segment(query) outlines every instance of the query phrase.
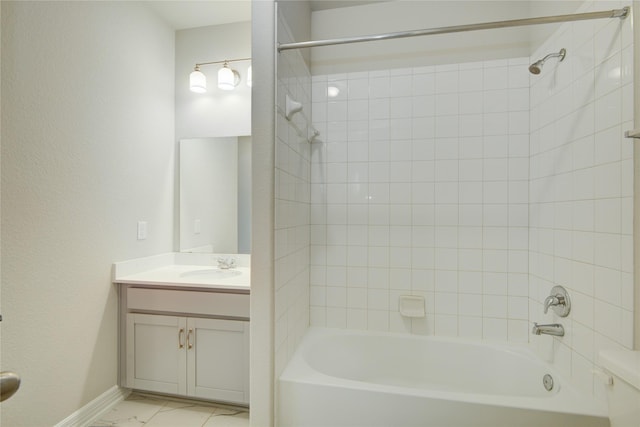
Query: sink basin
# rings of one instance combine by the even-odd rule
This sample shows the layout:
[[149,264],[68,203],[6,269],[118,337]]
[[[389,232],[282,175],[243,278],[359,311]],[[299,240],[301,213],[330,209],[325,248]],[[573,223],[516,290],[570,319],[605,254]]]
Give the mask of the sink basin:
[[214,268],[216,269],[205,269],[188,271],[180,274],[180,277],[196,277],[217,279],[228,278],[238,276],[242,274],[242,272],[237,270],[227,269],[229,270]]

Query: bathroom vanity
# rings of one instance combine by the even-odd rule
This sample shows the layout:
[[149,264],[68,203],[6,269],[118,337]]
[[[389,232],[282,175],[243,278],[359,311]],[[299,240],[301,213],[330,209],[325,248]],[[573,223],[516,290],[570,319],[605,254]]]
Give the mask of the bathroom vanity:
[[120,386],[133,389],[245,405],[249,404],[249,311],[250,277],[248,258],[239,262],[236,268],[222,269],[215,265],[215,256],[210,254],[165,254],[165,255],[120,263],[114,265],[114,282],[118,285],[119,303]]

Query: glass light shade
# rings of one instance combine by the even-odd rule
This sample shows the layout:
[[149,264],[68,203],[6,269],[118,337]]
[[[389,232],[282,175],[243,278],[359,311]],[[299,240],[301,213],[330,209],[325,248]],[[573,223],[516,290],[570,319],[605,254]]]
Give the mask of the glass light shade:
[[206,76],[201,72],[195,69],[190,75],[190,91],[198,93],[206,93]]
[[225,66],[218,71],[218,87],[223,90],[233,90],[236,85],[234,72],[232,70]]
[[249,66],[247,70],[247,86],[251,87],[252,85],[252,66]]

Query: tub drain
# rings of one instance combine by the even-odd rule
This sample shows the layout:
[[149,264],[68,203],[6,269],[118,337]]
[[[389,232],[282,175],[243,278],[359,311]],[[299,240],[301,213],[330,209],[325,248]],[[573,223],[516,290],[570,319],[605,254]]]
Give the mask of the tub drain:
[[543,384],[545,388],[547,391],[551,391],[553,389],[554,383],[552,376],[549,374],[545,374],[543,378]]

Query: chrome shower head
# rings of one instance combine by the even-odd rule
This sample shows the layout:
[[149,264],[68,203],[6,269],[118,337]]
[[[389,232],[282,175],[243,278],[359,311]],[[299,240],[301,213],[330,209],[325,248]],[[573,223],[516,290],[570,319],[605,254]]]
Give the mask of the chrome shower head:
[[536,75],[540,74],[543,62],[542,60],[538,60],[529,66],[529,70],[532,74]]
[[554,57],[560,58],[559,61],[563,61],[566,55],[566,49],[562,48],[558,53],[554,53],[546,55],[545,57],[535,62],[529,66],[529,70],[532,74],[537,75],[541,72],[543,65],[547,59]]

